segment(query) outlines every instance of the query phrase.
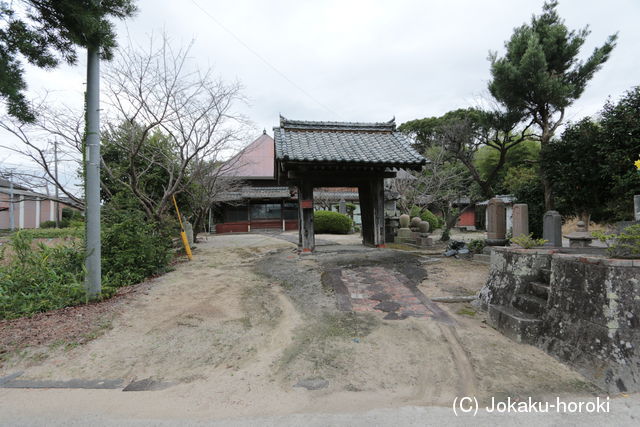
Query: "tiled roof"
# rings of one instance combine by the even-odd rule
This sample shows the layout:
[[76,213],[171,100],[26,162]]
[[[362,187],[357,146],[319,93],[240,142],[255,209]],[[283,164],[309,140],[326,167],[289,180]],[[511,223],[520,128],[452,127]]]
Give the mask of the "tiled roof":
[[322,199],[340,201],[341,199],[350,200],[359,200],[359,194],[357,191],[353,192],[337,191],[332,191],[314,190],[313,195],[314,193],[314,198],[318,198]]
[[[498,198],[502,200],[504,204],[513,204],[516,200],[515,196],[511,195],[496,195],[495,198]],[[476,205],[483,206],[488,206],[490,199],[484,201],[476,203]]]
[[303,121],[293,121],[281,117],[280,127],[274,128],[276,159],[280,161],[327,162],[341,162],[362,163],[403,167],[417,167],[426,163],[426,159],[416,152],[411,146],[411,142],[404,134],[395,131],[395,119],[384,123],[323,122]]
[[387,122],[375,122],[371,123],[357,122],[343,122],[321,121],[311,121],[289,120],[280,115],[280,127],[292,130],[298,129],[301,130],[307,130],[311,129],[316,130],[358,131],[384,131],[391,132],[396,130],[395,122],[395,118],[394,118]]
[[240,191],[226,192],[222,193],[218,198],[219,201],[227,201],[247,199],[270,199],[291,198],[289,187],[251,187],[247,186],[240,189]]

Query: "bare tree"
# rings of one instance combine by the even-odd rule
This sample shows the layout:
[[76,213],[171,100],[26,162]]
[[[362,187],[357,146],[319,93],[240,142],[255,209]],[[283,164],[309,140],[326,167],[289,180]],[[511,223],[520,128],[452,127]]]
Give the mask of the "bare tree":
[[443,229],[442,238],[443,242],[449,239],[449,231],[456,223],[461,213],[459,206],[462,199],[469,196],[469,188],[474,181],[468,170],[444,148],[440,146],[433,146],[427,150],[426,156],[431,160],[426,165],[414,184],[415,197],[427,202],[442,213],[445,223]]
[[336,196],[331,194],[330,188],[318,188],[314,190],[313,200],[314,198],[314,205],[322,210],[328,210],[328,211],[332,210],[332,206],[340,200],[336,200]]
[[228,197],[230,194],[238,192],[242,189],[244,182],[228,173],[237,163],[238,156],[223,163],[199,159],[193,162],[189,176],[189,181],[185,187],[185,192],[189,197],[189,204],[191,208],[193,225],[196,232],[204,229],[204,225],[208,212],[214,205],[218,204],[223,200],[228,204],[233,204],[234,200]]
[[[141,50],[130,46],[120,51],[116,60],[110,63],[104,74],[106,97],[105,103],[108,107],[110,133],[121,133],[116,142],[125,156],[126,171],[125,175],[116,173],[108,162],[103,161],[102,165],[109,178],[128,189],[136,197],[148,217],[158,219],[170,208],[172,196],[184,190],[191,179],[188,174],[193,170],[200,170],[204,164],[215,164],[221,161],[221,157],[243,136],[239,130],[246,122],[243,117],[234,111],[235,104],[243,99],[238,82],[229,84],[213,77],[211,69],[202,72],[190,68],[189,54],[190,47],[174,49],[164,35],[159,43],[151,39],[147,49]],[[143,176],[152,168],[160,168],[166,172],[160,195],[151,195],[142,184]],[[149,150],[145,148],[150,138],[156,131],[168,136],[168,150]],[[204,186],[211,187],[210,179],[215,179],[218,175],[213,175]]]
[[38,165],[42,169],[42,173],[22,173],[18,175],[28,187],[56,187],[77,206],[82,208],[84,204],[83,197],[76,192],[73,183],[56,176],[55,169],[54,145],[56,145],[58,161],[65,163],[69,162],[75,165],[74,169],[81,170],[84,123],[83,114],[65,106],[57,107],[52,106],[45,95],[33,107],[34,111],[38,111],[38,115],[34,123],[25,123],[7,114],[3,115],[0,119],[0,128],[11,134],[20,142],[16,145],[0,145],[0,147],[22,156]]
[[403,170],[399,170],[395,178],[390,179],[389,189],[394,192],[398,193],[399,197],[396,202],[398,208],[401,213],[409,213],[409,212],[413,206],[418,205],[418,199],[420,194],[420,190],[417,185],[419,182],[415,175],[409,172]]

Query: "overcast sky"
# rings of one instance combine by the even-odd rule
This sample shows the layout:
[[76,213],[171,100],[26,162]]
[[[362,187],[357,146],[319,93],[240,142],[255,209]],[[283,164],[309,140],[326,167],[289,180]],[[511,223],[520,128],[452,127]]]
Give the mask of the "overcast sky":
[[[477,105],[485,92],[490,75],[487,57],[490,50],[504,51],[504,42],[511,36],[514,27],[530,21],[531,14],[540,14],[543,0],[355,1],[249,0],[138,0],[139,11],[135,17],[117,24],[120,44],[145,44],[151,34],[165,31],[176,44],[193,42],[192,61],[202,68],[211,67],[225,80],[239,80],[250,103],[240,108],[255,124],[257,133],[264,128],[271,134],[280,114],[293,119],[361,121],[386,121],[395,115],[398,124],[411,119],[443,114],[452,109]],[[589,24],[591,32],[581,54],[584,59],[612,33],[619,32],[619,41],[609,60],[589,84],[581,99],[568,110],[567,118],[574,120],[597,113],[610,95],[615,100],[633,86],[640,84],[638,53],[640,49],[640,0],[561,0],[558,10],[569,28],[577,29]],[[85,78],[84,53],[79,64],[46,71],[28,68],[27,78],[30,92],[54,91],[49,99],[81,105]],[[0,155],[0,163],[17,163],[18,159]]]

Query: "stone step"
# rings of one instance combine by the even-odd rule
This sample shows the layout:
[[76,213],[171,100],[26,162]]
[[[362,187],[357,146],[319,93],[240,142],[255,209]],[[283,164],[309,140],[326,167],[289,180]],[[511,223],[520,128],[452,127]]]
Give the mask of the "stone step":
[[537,296],[528,294],[520,294],[516,296],[513,306],[517,309],[523,312],[538,316],[542,315],[546,309],[547,301]]
[[488,323],[508,337],[520,343],[534,344],[536,342],[542,322],[538,317],[521,311],[511,306],[497,305],[489,304],[489,312]]
[[551,283],[550,282],[551,270],[549,269],[544,268],[540,270],[541,280],[543,282],[547,284]]
[[540,282],[530,282],[529,287],[529,293],[545,300],[547,300],[550,292],[550,287],[548,284]]

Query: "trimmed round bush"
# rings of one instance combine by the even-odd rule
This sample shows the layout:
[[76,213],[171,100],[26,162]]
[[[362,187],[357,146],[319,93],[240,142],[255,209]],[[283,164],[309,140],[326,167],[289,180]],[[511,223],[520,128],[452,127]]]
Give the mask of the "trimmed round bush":
[[327,211],[321,211],[314,211],[314,229],[316,234],[324,233],[331,234],[347,234],[351,231],[352,222],[349,216],[337,212]]
[[421,219],[424,221],[428,222],[430,225],[430,230],[432,231],[442,226],[442,220],[437,216],[430,211],[428,210],[424,210],[420,215]]

